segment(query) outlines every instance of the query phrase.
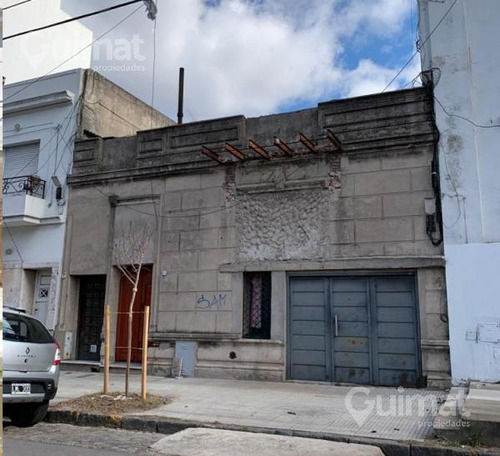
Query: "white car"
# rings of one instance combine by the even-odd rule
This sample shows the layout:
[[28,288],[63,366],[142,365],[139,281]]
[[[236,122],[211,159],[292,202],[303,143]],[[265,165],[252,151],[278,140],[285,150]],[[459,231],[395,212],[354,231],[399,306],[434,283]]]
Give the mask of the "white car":
[[14,425],[21,427],[33,426],[44,418],[48,410],[49,402],[56,394],[58,385],[61,355],[59,346],[50,333],[40,321],[21,310],[5,307],[3,311],[3,398],[4,416],[8,416]]

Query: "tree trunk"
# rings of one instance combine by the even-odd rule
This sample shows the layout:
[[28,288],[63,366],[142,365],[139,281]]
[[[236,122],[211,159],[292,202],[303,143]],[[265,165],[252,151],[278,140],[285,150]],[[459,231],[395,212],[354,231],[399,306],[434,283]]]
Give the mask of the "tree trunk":
[[129,307],[128,318],[127,344],[127,363],[126,367],[125,390],[125,396],[128,397],[129,395],[129,382],[131,361],[132,345],[132,339],[133,317],[133,308],[137,291],[140,275],[141,270],[139,269],[136,275],[135,282],[133,286],[133,291]]

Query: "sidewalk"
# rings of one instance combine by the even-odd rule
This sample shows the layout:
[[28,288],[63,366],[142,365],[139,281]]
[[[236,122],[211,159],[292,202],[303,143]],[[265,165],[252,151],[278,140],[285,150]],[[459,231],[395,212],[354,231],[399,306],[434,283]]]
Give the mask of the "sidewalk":
[[468,388],[452,388],[448,397],[434,423],[435,434],[449,440],[460,441],[474,440],[482,444],[500,447],[500,384],[496,384],[476,382],[471,382]]
[[[435,414],[433,405],[441,402],[447,394],[439,391],[374,387],[350,387],[319,384],[262,382],[234,380],[190,378],[178,379],[149,376],[148,381],[148,392],[172,398],[171,403],[155,410],[133,415],[163,419],[185,420],[205,424],[219,424],[255,428],[265,428],[315,433],[397,440],[422,440],[430,435]],[[103,383],[103,374],[62,371],[58,393],[54,402],[65,400],[100,391]],[[111,391],[124,391],[124,374],[111,374]],[[132,391],[140,392],[140,376],[131,375]],[[411,401],[420,405],[412,408],[412,412],[408,412]]]

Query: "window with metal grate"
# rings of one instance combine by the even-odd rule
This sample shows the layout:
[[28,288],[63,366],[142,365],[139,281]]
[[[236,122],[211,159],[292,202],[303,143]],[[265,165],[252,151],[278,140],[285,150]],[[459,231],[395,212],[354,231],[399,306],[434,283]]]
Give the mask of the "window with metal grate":
[[244,274],[244,290],[243,313],[243,337],[257,339],[270,339],[271,331],[271,272],[249,272]]

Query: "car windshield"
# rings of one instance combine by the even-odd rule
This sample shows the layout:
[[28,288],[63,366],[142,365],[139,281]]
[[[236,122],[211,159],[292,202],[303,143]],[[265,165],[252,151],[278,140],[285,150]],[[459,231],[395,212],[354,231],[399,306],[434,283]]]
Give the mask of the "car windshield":
[[18,341],[33,343],[53,343],[53,338],[46,328],[38,320],[22,315],[7,313],[3,313],[3,340]]

